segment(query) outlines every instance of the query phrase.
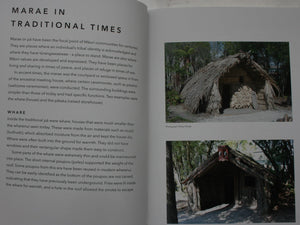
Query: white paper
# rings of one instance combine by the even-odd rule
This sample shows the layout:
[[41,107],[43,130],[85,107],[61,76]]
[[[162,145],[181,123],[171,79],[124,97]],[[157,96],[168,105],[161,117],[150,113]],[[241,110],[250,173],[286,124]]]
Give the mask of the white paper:
[[[27,225],[58,224],[144,224],[146,212],[146,166],[147,107],[146,88],[147,11],[143,5],[134,1],[30,1],[10,1],[1,3],[1,95],[1,113],[0,194],[0,210],[1,224]],[[102,171],[103,168],[114,169],[113,173]],[[8,117],[21,118],[16,121],[8,121]],[[37,125],[37,127],[15,127],[21,124],[25,126]],[[60,87],[54,91],[51,86]],[[125,171],[118,172],[119,167]],[[82,183],[94,181],[99,183]],[[24,93],[19,89],[23,86]],[[112,68],[116,71],[106,71]],[[72,149],[77,146],[82,149]],[[127,93],[130,89],[134,93]],[[129,158],[115,158],[124,156]],[[24,151],[28,154],[26,159]]]
[[[229,140],[294,139],[296,178],[297,181],[297,171],[299,166],[297,160],[299,156],[297,149],[299,145],[299,127],[298,120],[299,102],[297,98],[300,94],[297,85],[300,81],[298,76],[299,70],[299,28],[298,24],[299,18],[299,10],[290,8],[285,9],[273,8],[253,8],[184,8],[162,9],[150,11],[150,57],[149,70],[150,76],[149,84],[150,88],[149,97],[149,116],[150,124],[149,144],[150,149],[149,179],[149,224],[166,224],[166,141],[182,141]],[[165,115],[165,85],[164,44],[168,42],[202,42],[209,42],[216,41],[235,41],[290,42],[290,63],[291,67],[293,122],[289,123],[263,122],[195,122],[167,123]]]

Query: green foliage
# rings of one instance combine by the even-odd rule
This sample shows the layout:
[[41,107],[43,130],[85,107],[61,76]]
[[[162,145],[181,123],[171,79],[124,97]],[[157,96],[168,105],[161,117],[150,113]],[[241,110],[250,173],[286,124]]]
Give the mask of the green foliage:
[[256,140],[254,141],[253,141],[264,153],[268,159],[272,168],[279,178],[281,183],[291,182],[294,183],[294,153],[293,140]]
[[[173,165],[180,182],[184,181],[192,171],[200,165],[211,156],[214,151],[216,151],[218,145],[225,143],[222,141],[174,141],[172,142],[173,156]],[[181,186],[182,192],[184,187]]]
[[179,92],[177,92],[174,90],[169,90],[168,92],[167,90],[166,97],[167,103],[170,105],[177,105],[183,102],[183,101],[178,93]]
[[283,204],[287,206],[293,206],[295,203],[295,191],[294,184],[295,186],[294,177],[294,151],[293,140],[257,140],[253,141],[264,153],[268,159],[271,166],[277,176],[277,180],[275,181],[274,194],[272,198],[273,204],[277,204],[281,205]]
[[167,122],[192,122],[177,116],[175,117],[171,117],[170,113],[168,109],[170,105],[177,105],[183,103],[183,101],[177,91],[173,90],[166,90],[166,118]]
[[210,60],[210,47],[209,42],[182,42],[178,43],[165,43],[165,64],[166,84],[166,88],[170,90],[170,89],[174,89],[179,91],[185,81],[195,73],[198,69],[207,64]]
[[239,151],[251,157],[253,157],[253,152],[257,151],[257,146],[255,146],[253,142],[245,140],[237,140],[231,141],[229,140],[224,143],[227,145],[231,148]]

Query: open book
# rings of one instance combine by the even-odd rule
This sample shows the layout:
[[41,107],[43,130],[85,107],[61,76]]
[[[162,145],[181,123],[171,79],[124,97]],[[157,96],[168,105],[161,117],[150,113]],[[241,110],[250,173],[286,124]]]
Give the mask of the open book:
[[1,2],[0,71],[0,115],[1,119],[0,140],[0,225],[83,225],[116,224],[129,225],[185,223],[294,222],[296,218],[295,206],[297,167],[296,160],[299,135],[299,65],[300,14],[298,8],[186,8],[147,10],[143,4],[133,0],[91,0],[17,1]]

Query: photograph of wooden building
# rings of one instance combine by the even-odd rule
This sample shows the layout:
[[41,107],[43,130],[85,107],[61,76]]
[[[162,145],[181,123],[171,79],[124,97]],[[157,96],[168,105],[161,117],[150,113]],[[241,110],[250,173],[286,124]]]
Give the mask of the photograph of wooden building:
[[189,194],[189,205],[193,211],[202,210],[226,203],[233,204],[244,204],[248,205],[257,204],[257,209],[262,214],[270,210],[271,193],[270,192],[275,181],[275,175],[269,170],[265,168],[250,157],[238,151],[232,149],[228,146],[219,146],[217,152],[207,161],[202,165],[194,170],[183,183],[188,186]]
[[266,110],[264,109],[274,109],[274,102],[275,94],[274,89],[279,89],[276,83],[261,66],[251,59],[250,54],[246,53],[237,53],[220,60],[210,63],[195,73],[195,75],[189,79],[181,92],[181,97],[184,101],[184,105],[190,112],[195,113],[203,112],[212,113],[220,113],[221,109],[232,108],[249,108]]
[[167,221],[170,224],[174,223],[185,224],[250,223],[295,222],[296,218],[295,203],[294,141],[290,139],[279,139],[277,140],[215,140],[193,141],[166,141],[166,147]]

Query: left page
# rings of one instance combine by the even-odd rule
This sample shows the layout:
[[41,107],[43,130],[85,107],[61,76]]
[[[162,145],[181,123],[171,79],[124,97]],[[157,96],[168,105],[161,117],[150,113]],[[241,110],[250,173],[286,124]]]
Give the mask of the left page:
[[0,86],[1,116],[0,187],[0,223],[8,225],[37,225],[58,224],[63,225],[122,224],[135,225],[145,224],[146,202],[146,139],[147,116],[146,85],[147,11],[145,6],[133,0],[71,1],[67,0],[43,1],[27,0],[29,1],[9,1],[1,2],[1,16],[0,56],[1,71]]

